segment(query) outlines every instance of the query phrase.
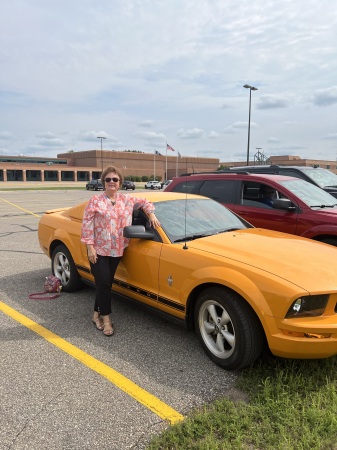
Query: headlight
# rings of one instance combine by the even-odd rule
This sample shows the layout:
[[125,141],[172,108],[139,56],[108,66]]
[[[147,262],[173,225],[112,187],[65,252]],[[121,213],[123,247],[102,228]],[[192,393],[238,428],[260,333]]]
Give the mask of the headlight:
[[329,297],[326,293],[325,295],[320,295],[304,296],[297,299],[295,301],[291,306],[286,314],[286,318],[301,317],[309,317],[322,315],[325,309]]

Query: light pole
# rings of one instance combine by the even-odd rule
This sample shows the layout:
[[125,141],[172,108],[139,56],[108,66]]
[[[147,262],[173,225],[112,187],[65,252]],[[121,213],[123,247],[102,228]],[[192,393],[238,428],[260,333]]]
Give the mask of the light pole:
[[249,115],[248,130],[248,134],[247,153],[247,167],[249,164],[249,155],[250,137],[250,127],[251,109],[251,91],[254,90],[254,91],[259,89],[255,87],[247,84],[246,84],[242,87],[249,89],[250,93],[249,91]]
[[106,139],[106,137],[100,136],[96,138],[101,139],[101,160],[102,172],[103,174],[103,152],[102,143],[103,139]]

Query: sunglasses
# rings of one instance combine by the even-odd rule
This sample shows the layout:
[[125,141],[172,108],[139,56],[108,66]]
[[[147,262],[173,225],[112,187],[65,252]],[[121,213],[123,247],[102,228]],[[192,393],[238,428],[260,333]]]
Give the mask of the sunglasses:
[[109,183],[110,182],[112,181],[116,183],[119,182],[119,178],[115,177],[109,178],[111,177],[107,177],[106,179],[105,177],[105,182]]

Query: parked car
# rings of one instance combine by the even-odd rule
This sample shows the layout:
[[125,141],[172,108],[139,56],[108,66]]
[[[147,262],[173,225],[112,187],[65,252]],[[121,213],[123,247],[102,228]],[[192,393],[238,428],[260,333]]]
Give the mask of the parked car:
[[93,190],[97,191],[99,190],[103,190],[103,186],[100,179],[94,179],[90,181],[86,184],[86,190]]
[[265,173],[276,174],[295,177],[298,178],[303,179],[319,187],[337,198],[337,175],[329,170],[315,166],[293,166],[271,165],[255,165],[253,166],[248,166],[236,167],[229,170],[240,171],[238,170],[253,173]]
[[[286,176],[237,172],[239,173],[216,173],[192,174],[174,178],[172,182],[166,187],[165,192],[185,192],[207,196],[223,204],[255,226],[302,236],[337,246],[337,199],[323,190],[301,179]],[[268,189],[275,191],[272,207],[263,203],[262,193]]]
[[158,181],[148,181],[145,185],[145,189],[161,189],[161,183]]
[[[274,355],[290,358],[323,358],[337,354],[337,277],[334,262],[337,258],[337,249],[332,246],[287,234],[255,228],[212,199],[189,194],[152,192],[132,194],[141,197],[146,197],[154,203],[161,226],[155,230],[149,226],[148,218],[142,210],[133,211],[133,225],[125,227],[124,236],[131,240],[118,267],[112,287],[114,294],[144,304],[168,318],[195,329],[204,350],[213,361],[228,370],[240,369],[253,363],[261,354],[266,343]],[[38,238],[42,250],[51,260],[52,273],[61,280],[64,293],[80,289],[83,280],[88,284],[94,283],[87,256],[86,246],[80,242],[81,222],[87,201],[73,207],[48,211],[39,221]]]
[[124,180],[122,184],[122,189],[129,190],[127,189],[135,190],[135,186],[136,187],[134,182],[129,180]]
[[165,182],[161,183],[161,186],[164,191],[167,185],[168,187],[168,184],[170,184],[172,180],[166,180]]

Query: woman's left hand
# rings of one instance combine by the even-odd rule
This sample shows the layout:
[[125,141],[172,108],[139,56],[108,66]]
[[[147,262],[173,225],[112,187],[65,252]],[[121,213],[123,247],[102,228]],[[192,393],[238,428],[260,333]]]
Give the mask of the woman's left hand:
[[150,225],[155,229],[158,227],[161,227],[161,224],[157,217],[156,217],[154,213],[150,213],[149,218]]

